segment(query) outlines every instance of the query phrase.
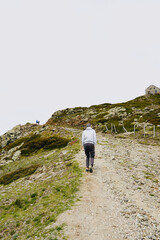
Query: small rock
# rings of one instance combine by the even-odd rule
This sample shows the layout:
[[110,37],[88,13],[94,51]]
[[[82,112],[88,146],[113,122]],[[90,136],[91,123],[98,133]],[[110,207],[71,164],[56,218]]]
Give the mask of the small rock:
[[17,151],[13,154],[12,159],[14,161],[19,160],[19,159],[21,155],[21,151],[19,150]]

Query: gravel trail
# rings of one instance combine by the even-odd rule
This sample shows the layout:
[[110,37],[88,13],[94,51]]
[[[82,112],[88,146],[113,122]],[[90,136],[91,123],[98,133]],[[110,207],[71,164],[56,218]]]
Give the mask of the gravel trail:
[[[110,135],[105,136],[99,134],[97,135],[98,143],[96,146],[96,151],[94,171],[93,173],[85,173],[82,182],[79,194],[80,200],[69,210],[60,215],[55,225],[66,223],[65,234],[72,240],[142,240],[146,240],[150,239],[155,240],[160,240],[160,155],[160,148],[157,146],[151,146],[139,144],[136,140],[116,138]],[[84,168],[85,170],[85,155],[83,150],[76,155],[77,159]]]

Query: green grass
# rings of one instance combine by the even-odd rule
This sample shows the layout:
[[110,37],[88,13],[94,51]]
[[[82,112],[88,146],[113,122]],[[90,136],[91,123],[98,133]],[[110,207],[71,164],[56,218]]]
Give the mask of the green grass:
[[[27,239],[32,239],[36,236],[41,237],[41,236],[46,237],[48,234],[45,227],[55,222],[58,215],[69,208],[74,203],[75,199],[75,195],[78,189],[79,183],[80,171],[76,171],[78,167],[76,163],[73,163],[65,172],[62,176],[58,176],[57,178],[52,178],[41,183],[36,182],[35,184],[32,184],[32,189],[38,191],[38,193],[34,198],[31,189],[27,193],[23,190],[16,199],[10,204],[1,205],[2,213],[1,226],[5,227],[1,230],[3,233],[7,230],[6,234],[3,234],[3,239],[7,239],[10,235],[10,229],[14,229],[18,235],[20,240],[24,237],[27,232]],[[20,226],[16,227],[18,221]],[[71,178],[71,175],[74,175],[74,178]],[[27,228],[29,231],[24,232]],[[41,190],[45,188],[45,192]]]
[[[74,159],[75,155],[80,149],[80,143],[78,139],[72,137],[71,144],[67,143],[69,138],[61,138],[56,139],[67,139],[66,146],[59,148],[58,141],[56,151],[52,151],[53,147],[49,148],[44,146],[41,151],[36,151],[28,156],[22,156],[19,161],[8,164],[1,169],[1,184],[7,184],[5,185],[0,185],[0,239],[25,239],[33,239],[37,236],[38,239],[60,239],[66,239],[63,232],[63,226],[59,226],[55,228],[51,226],[55,222],[59,214],[70,208],[76,201],[76,195],[79,188],[82,171],[79,166],[78,162]],[[34,178],[34,173],[38,166],[38,171],[35,176],[41,175],[39,178]],[[27,142],[38,140],[40,136],[37,138],[29,138]],[[67,153],[65,155],[61,154],[63,150]],[[13,144],[12,146],[20,143],[20,141]],[[51,225],[50,229],[45,228]],[[34,169],[31,173],[30,171]]]
[[144,176],[145,178],[150,180],[155,183],[158,183],[159,181],[160,180],[156,179],[156,177],[153,173],[145,171],[142,172],[144,172]]

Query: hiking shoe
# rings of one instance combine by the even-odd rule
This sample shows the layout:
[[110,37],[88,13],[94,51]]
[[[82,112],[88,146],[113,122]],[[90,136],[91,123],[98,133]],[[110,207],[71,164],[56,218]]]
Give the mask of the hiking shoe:
[[93,171],[92,166],[90,169],[90,173],[94,172]]
[[90,169],[86,168],[86,172],[90,171],[88,170]]

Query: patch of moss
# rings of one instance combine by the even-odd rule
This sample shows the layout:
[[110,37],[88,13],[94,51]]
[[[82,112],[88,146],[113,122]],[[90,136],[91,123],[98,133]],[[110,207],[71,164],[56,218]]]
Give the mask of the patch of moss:
[[21,168],[13,172],[3,175],[0,179],[0,184],[7,185],[16,180],[23,177],[33,174],[40,165],[32,165],[30,166],[25,168]]
[[124,121],[124,127],[125,127],[127,131],[132,131],[130,132],[134,131],[134,127],[133,120],[134,122],[133,118],[131,118],[129,119]]
[[125,103],[123,104],[127,107],[128,105],[129,107],[133,107],[141,109],[145,108],[146,106],[150,105],[150,100],[145,96],[140,96],[142,97],[138,97],[132,100]]
[[94,109],[99,110],[101,108],[106,108],[107,109],[111,106],[113,105],[110,103],[105,103],[103,104],[97,105],[93,105],[88,108],[90,109]]
[[156,109],[156,110],[150,112],[144,115],[143,116],[140,121],[141,122],[145,122],[145,121],[149,122],[154,125],[160,125],[160,116],[159,118],[157,114],[160,113],[160,109]]
[[160,105],[160,94],[155,94],[150,96],[149,97],[150,101],[155,104],[158,105]]
[[87,109],[87,107],[76,107],[75,106],[74,111],[80,112],[83,111]]

